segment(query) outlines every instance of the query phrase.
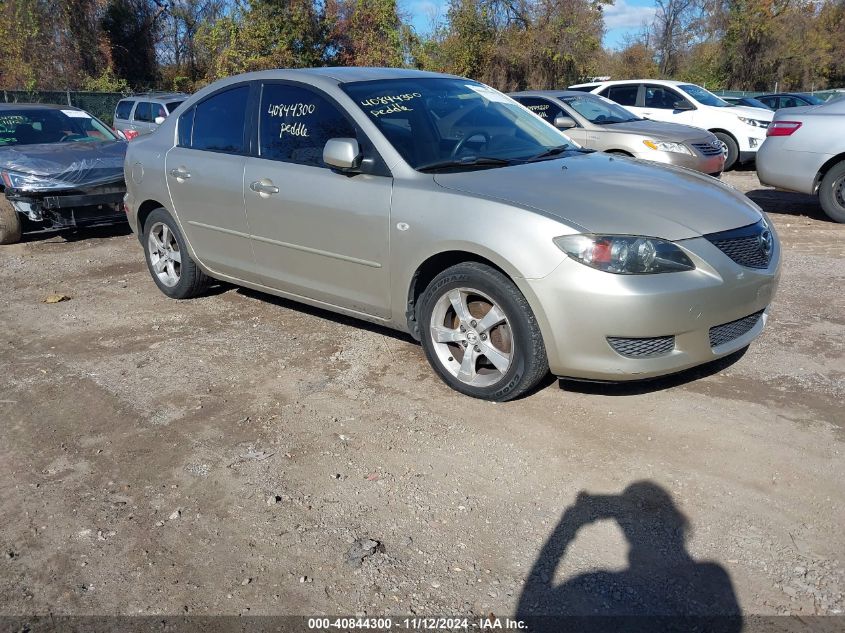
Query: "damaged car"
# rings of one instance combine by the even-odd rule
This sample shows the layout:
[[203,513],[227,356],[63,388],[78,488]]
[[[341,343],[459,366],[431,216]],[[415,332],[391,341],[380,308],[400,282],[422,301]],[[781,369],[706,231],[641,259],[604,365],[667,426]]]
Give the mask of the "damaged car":
[[120,138],[104,123],[83,110],[66,106],[35,104],[0,104],[0,194],[0,230],[0,244],[10,244],[19,241],[23,232],[51,228],[75,228],[124,222],[123,199],[126,190],[123,171],[126,142]]

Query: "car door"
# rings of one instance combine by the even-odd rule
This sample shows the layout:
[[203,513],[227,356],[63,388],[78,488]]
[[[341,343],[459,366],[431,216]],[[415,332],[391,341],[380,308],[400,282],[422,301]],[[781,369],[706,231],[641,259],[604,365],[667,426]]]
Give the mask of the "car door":
[[312,87],[289,82],[266,82],[261,86],[256,155],[246,161],[244,194],[247,216],[252,234],[257,270],[266,285],[279,290],[377,317],[389,317],[389,232],[392,179],[385,170],[384,175],[342,173],[327,166],[322,159],[325,143],[332,138],[356,138],[366,152],[375,152],[363,134],[335,101]]
[[245,83],[223,89],[202,100],[179,117],[177,129],[177,144],[167,152],[165,161],[167,184],[175,210],[191,245],[200,261],[215,272],[246,281],[255,281],[255,266],[243,197],[243,180],[248,146],[247,119],[250,97],[250,85]]
[[133,119],[134,129],[141,135],[149,134],[152,130],[151,125],[152,122],[153,104],[147,101],[139,101],[137,104],[133,113]]
[[690,101],[678,91],[668,86],[653,84],[644,84],[642,116],[649,119],[691,125],[696,125],[696,109],[677,109],[676,104],[682,103],[692,105]]

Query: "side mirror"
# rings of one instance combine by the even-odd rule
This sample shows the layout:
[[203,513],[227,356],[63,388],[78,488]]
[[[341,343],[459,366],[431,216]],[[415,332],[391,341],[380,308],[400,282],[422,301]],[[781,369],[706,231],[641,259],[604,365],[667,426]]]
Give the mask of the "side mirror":
[[328,165],[341,169],[353,169],[358,167],[361,162],[361,153],[359,145],[356,139],[352,138],[334,138],[327,141],[323,151],[323,161]]
[[117,137],[122,140],[127,141],[129,140],[123,131],[119,130],[113,129],[114,132]]
[[165,117],[161,116],[156,116],[158,117],[155,117],[154,121],[156,125],[160,125],[165,121]]
[[673,104],[673,109],[680,111],[688,111],[697,109],[688,101],[684,100],[679,100]]
[[572,117],[561,114],[554,118],[554,126],[559,129],[569,129],[577,126],[575,121]]

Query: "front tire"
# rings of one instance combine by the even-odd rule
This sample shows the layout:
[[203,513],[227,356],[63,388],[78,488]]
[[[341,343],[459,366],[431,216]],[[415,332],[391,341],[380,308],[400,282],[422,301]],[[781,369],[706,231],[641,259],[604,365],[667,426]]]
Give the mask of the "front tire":
[[840,223],[845,223],[845,160],[833,166],[825,175],[820,183],[819,192],[820,203],[824,212],[833,220]]
[[726,153],[723,171],[726,172],[734,166],[738,159],[739,155],[739,149],[737,143],[731,135],[721,132],[715,132],[714,134],[719,140],[721,142]]
[[210,280],[196,264],[189,254],[186,242],[176,222],[164,208],[159,208],[150,213],[144,225],[144,237],[145,255],[149,271],[159,289],[169,297],[177,299],[187,299],[198,295],[208,287]]
[[20,241],[22,234],[22,225],[20,216],[12,204],[0,193],[0,244],[4,245],[16,243]]
[[548,372],[548,363],[541,333],[535,317],[526,299],[510,279],[494,268],[477,262],[466,262],[451,267],[435,276],[417,302],[417,320],[420,325],[422,346],[431,366],[444,382],[457,391],[472,397],[494,401],[507,401],[522,395],[534,387]]

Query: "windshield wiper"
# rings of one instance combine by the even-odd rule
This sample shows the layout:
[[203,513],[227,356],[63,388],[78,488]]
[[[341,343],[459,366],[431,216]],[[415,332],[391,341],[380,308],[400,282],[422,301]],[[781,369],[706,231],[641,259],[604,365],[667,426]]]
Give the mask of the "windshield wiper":
[[578,148],[568,145],[559,145],[551,148],[534,156],[530,157],[524,161],[525,163],[541,160],[559,155],[565,152],[591,153],[593,150],[582,148]]
[[423,172],[433,170],[460,167],[489,166],[500,166],[511,165],[513,161],[495,157],[469,156],[460,159],[456,158],[428,163],[415,168],[418,171]]

